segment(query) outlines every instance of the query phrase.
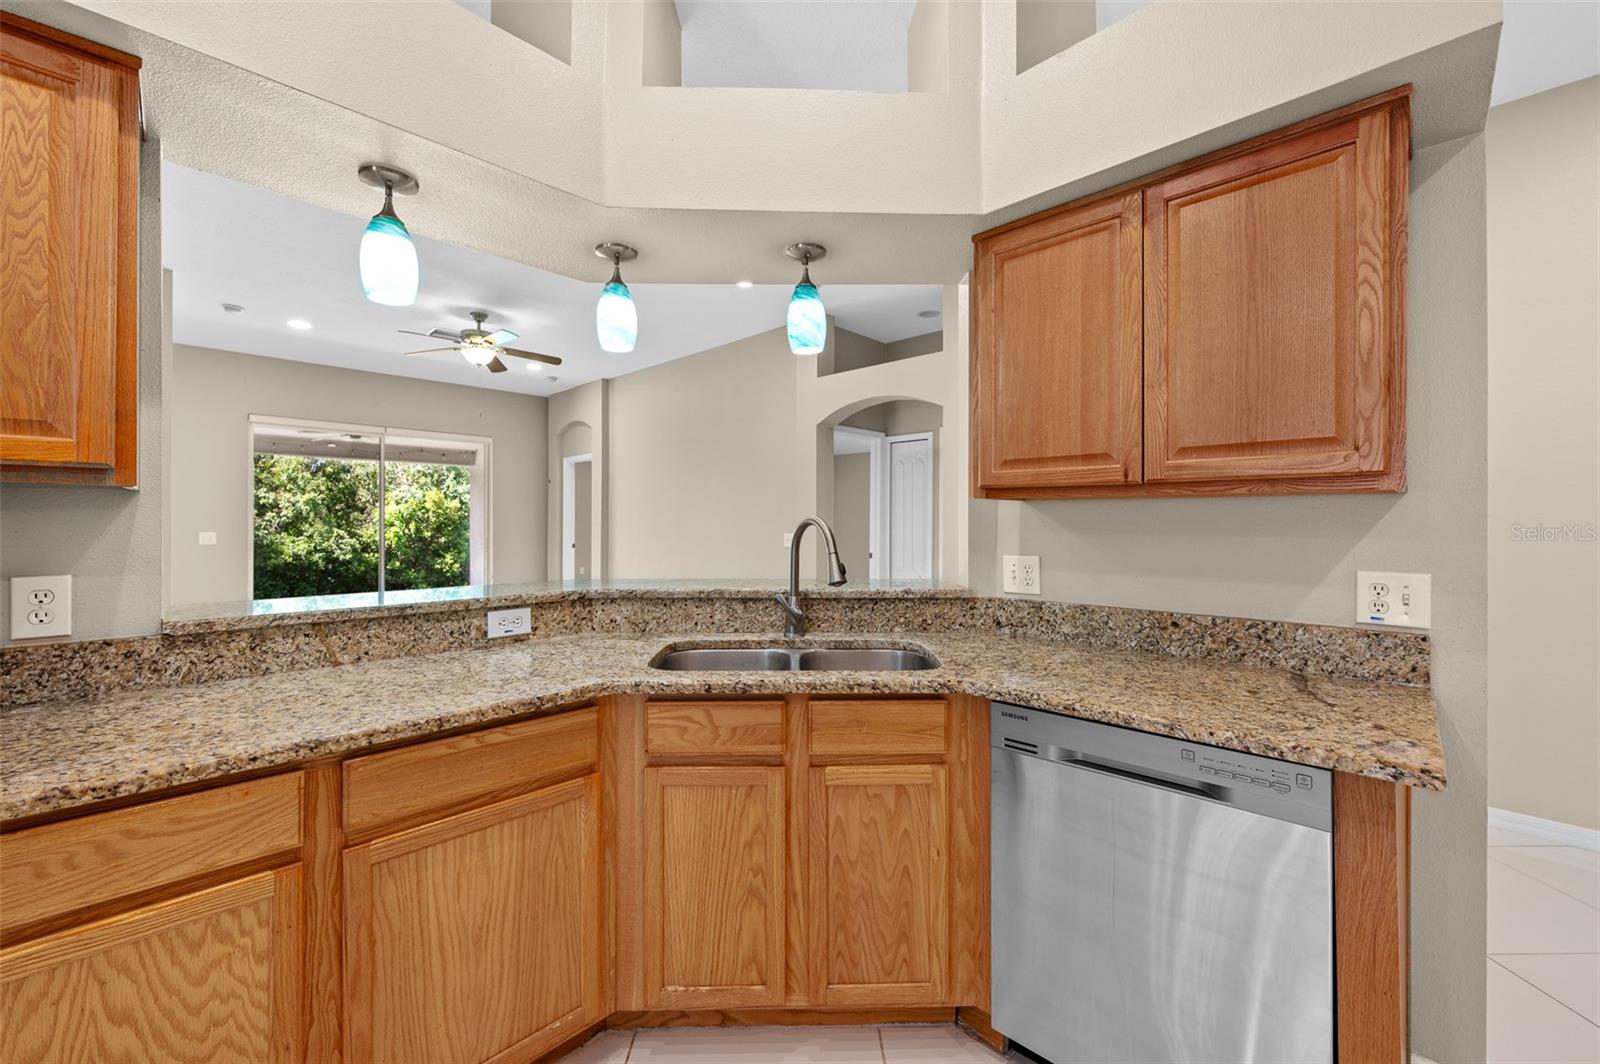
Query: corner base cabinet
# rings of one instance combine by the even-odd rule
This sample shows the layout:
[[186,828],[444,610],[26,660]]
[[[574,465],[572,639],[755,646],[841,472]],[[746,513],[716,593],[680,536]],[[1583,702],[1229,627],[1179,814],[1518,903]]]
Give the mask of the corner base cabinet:
[[977,497],[1270,494],[1399,491],[1405,487],[1404,293],[1409,153],[1408,86],[1162,172],[1129,186],[979,234],[975,239],[972,490]]

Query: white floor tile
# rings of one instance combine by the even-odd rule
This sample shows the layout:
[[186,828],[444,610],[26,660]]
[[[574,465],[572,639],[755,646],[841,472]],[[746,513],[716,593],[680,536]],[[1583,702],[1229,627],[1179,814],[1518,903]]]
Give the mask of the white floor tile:
[[637,1031],[628,1064],[883,1064],[883,1055],[876,1027],[809,1027],[689,1028],[685,1027]]
[[1537,988],[1583,1016],[1592,1023],[1600,1027],[1600,954],[1550,954],[1546,955],[1502,955],[1490,958]]
[[608,1030],[600,1033],[578,1048],[559,1059],[559,1064],[626,1064],[633,1037],[633,1031],[617,1030]]
[[1497,860],[1488,863],[1488,918],[1487,937],[1489,954],[1581,953],[1600,953],[1600,911],[1556,890]]
[[1554,844],[1549,840],[1538,838],[1491,825],[1488,829],[1488,846],[1546,846]]
[[1492,1064],[1591,1064],[1600,1059],[1600,1028],[1590,1023],[1491,960],[1488,965],[1487,1060]]
[[990,1064],[1006,1060],[962,1030],[949,1025],[933,1026],[888,1025],[881,1028],[885,1064]]
[[1490,858],[1517,869],[1548,885],[1593,907],[1600,908],[1600,853],[1563,846],[1539,847],[1490,847]]

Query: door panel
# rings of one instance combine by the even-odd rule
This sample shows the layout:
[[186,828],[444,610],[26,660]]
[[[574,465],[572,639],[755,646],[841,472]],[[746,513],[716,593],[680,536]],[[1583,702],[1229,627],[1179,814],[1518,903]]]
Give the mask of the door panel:
[[783,1004],[785,989],[785,815],[783,767],[653,767],[646,770],[645,972],[647,1005],[652,1008],[731,1008]]
[[977,252],[977,346],[973,386],[975,390],[975,487],[992,489],[1136,483],[1140,480],[1141,416],[1141,221],[1138,191],[1059,214],[980,243]]
[[814,1004],[826,1006],[936,1005],[946,1003],[949,954],[947,774],[943,765],[898,765],[894,766],[832,766],[810,770],[810,893]]
[[906,438],[891,437],[888,441],[890,510],[889,515],[890,579],[897,581],[931,580],[933,573],[934,472],[932,439],[924,436]]
[[1388,385],[1391,361],[1386,281],[1392,266],[1389,112],[1377,112],[1173,178],[1146,191],[1145,477],[1149,482],[1382,472],[1387,462]]
[[600,1017],[600,950],[597,776],[588,776],[346,850],[347,1060],[405,1063],[418,1061],[506,1062],[531,1060]]
[[7,949],[0,956],[0,1060],[110,1064],[158,1060],[175,1064],[227,1061],[287,1064],[300,1059],[301,1009],[301,869],[297,866],[214,887]]

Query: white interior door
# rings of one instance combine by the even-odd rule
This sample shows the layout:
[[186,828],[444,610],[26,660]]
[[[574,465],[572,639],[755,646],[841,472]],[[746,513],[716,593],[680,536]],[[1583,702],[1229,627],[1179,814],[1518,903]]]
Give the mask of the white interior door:
[[932,580],[933,571],[934,483],[932,436],[930,432],[888,437],[888,517],[889,577],[894,581]]
[[562,498],[562,580],[570,582],[577,578],[590,576],[590,528],[592,455],[585,454],[563,457]]

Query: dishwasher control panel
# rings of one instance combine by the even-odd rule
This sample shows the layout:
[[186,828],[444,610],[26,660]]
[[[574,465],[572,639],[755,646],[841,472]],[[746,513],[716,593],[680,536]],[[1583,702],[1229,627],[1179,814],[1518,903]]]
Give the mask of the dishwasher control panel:
[[992,704],[991,746],[1112,776],[1184,790],[1201,797],[1327,829],[1331,829],[1332,773],[1328,770],[1010,704]]

